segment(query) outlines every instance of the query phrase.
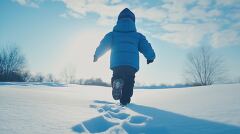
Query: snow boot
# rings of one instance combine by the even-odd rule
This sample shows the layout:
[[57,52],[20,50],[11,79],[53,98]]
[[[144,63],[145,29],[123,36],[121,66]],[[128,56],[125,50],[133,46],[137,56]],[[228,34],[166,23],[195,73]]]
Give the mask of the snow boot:
[[120,104],[123,106],[125,106],[130,103],[131,99],[132,98],[127,97],[129,98],[125,98],[123,96],[120,100]]
[[124,83],[125,82],[121,79],[115,79],[112,84],[112,95],[114,100],[118,100],[121,99],[122,95],[122,91]]

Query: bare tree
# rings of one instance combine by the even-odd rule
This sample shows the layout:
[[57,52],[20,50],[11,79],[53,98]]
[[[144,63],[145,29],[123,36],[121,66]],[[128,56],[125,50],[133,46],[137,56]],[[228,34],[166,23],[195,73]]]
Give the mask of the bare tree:
[[36,75],[32,77],[31,82],[44,82],[45,78],[44,75],[40,74],[42,73],[37,73]]
[[75,79],[76,69],[75,68],[71,66],[66,66],[68,67],[65,67],[62,73],[61,73],[63,80],[67,83],[74,83]]
[[0,51],[0,81],[23,81],[22,75],[25,71],[26,64],[26,60],[24,56],[21,52],[19,48],[15,45],[9,45],[5,47],[3,47]]
[[186,76],[188,80],[189,81],[195,84],[204,85],[210,85],[219,81],[222,80],[225,70],[224,63],[222,57],[215,55],[212,51],[210,47],[204,46],[199,47],[196,52],[193,52],[188,55],[187,60],[188,60],[186,72],[187,74]]
[[22,73],[22,77],[24,82],[29,82],[30,81],[32,76],[30,72],[28,71],[26,71]]
[[55,82],[55,77],[54,79],[53,73],[52,75],[51,73],[47,75],[46,80],[48,82]]

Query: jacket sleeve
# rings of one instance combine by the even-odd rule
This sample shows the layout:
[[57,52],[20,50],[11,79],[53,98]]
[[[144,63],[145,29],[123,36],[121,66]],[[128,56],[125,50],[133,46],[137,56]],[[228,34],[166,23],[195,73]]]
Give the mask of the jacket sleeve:
[[105,54],[111,47],[112,39],[112,32],[109,32],[111,33],[106,34],[102,40],[101,41],[99,45],[96,49],[95,54],[96,57],[98,58]]
[[144,35],[140,34],[139,49],[139,50],[144,56],[147,60],[154,60],[155,58],[155,53],[152,47],[151,48],[151,44],[149,43]]

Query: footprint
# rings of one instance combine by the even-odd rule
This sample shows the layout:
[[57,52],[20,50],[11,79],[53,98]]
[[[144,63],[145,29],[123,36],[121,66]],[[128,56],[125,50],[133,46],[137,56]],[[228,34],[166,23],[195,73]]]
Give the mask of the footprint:
[[146,131],[146,127],[147,123],[150,118],[144,116],[138,115],[134,115],[136,116],[131,116],[130,120],[123,123],[123,125],[122,125],[126,132],[131,133],[144,133],[142,132]]
[[96,111],[98,111],[100,113],[104,112],[104,109],[100,108]]
[[94,105],[92,104],[88,106],[91,108],[97,108],[97,105]]
[[85,130],[82,124],[78,124],[80,125],[77,125],[72,128],[73,130],[74,131],[80,133],[84,133],[85,131]]
[[109,112],[110,116],[117,119],[123,120],[128,118],[129,116],[129,114],[125,113],[115,113]]
[[120,124],[118,123],[112,122],[107,120],[102,116],[98,116],[100,117],[96,117],[92,119],[85,121],[82,123],[87,130],[91,133],[98,133],[103,132],[114,126]]
[[138,134],[142,133],[140,134],[147,133],[155,134],[159,133],[164,134],[169,134],[168,130],[164,127],[160,126],[156,127],[151,127],[147,126],[148,124],[144,122],[145,123],[138,124],[134,124],[127,122],[125,122],[122,126],[122,127],[127,133],[132,134]]
[[122,107],[118,105],[111,103],[103,101],[95,101],[94,104],[88,106],[98,111],[99,112],[99,116],[90,119],[82,122],[82,123],[73,127],[73,130],[80,133],[124,133],[122,134],[129,133],[141,133],[146,131],[146,126],[148,123],[148,121],[152,119],[151,117],[142,115],[134,112],[129,109],[126,107]]
[[106,112],[110,111],[114,113],[118,113],[120,110],[120,109],[112,105],[105,105],[101,107],[101,108]]
[[112,116],[108,113],[105,113],[103,116],[107,118],[110,118],[111,120]]
[[98,100],[94,100],[94,103],[103,104],[113,104],[115,103],[104,101]]
[[141,116],[132,116],[129,122],[132,123],[136,124],[140,124],[145,122],[149,119],[147,117]]
[[126,132],[134,134],[136,133],[140,133],[144,132],[144,129],[146,129],[146,124],[133,124],[129,122],[124,122],[122,125],[122,127]]

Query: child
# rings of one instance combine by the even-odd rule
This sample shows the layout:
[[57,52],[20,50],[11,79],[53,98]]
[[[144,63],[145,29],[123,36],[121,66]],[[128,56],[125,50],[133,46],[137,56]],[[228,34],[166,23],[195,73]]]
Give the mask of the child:
[[113,70],[113,75],[111,80],[112,88],[112,95],[115,100],[120,100],[121,105],[126,105],[130,103],[133,92],[135,74],[139,69],[139,51],[143,54],[147,60],[147,64],[152,63],[155,58],[155,54],[152,48],[150,43],[146,40],[145,36],[140,33],[136,32],[135,21],[135,15],[127,8],[126,8],[120,12],[117,23],[112,32],[109,32],[101,41],[95,52],[94,59],[94,63],[107,51],[111,49],[110,66],[111,70]]

